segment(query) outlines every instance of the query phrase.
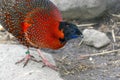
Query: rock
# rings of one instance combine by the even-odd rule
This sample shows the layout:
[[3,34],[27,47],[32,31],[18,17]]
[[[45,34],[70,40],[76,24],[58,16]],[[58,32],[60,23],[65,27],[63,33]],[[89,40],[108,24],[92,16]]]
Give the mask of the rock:
[[[90,19],[102,16],[103,14],[104,16],[104,11],[105,13],[108,9],[111,10],[111,8],[116,6],[117,6],[116,4],[117,2],[119,6],[120,2],[120,0],[50,0],[54,3],[55,3],[62,12],[64,18],[72,19],[77,18],[78,20],[78,18],[86,20],[84,19]],[[116,8],[112,8],[114,9]]]
[[0,31],[0,42],[1,40],[4,41],[2,40],[6,41],[11,40],[15,40],[15,37],[13,35],[6,31],[2,32],[4,31]]
[[1,41],[5,40],[3,41],[11,40],[15,40],[15,37],[4,29],[0,24],[0,41],[3,40]]
[[110,8],[108,7],[112,7],[117,6],[114,4],[119,4],[120,2],[120,0],[107,0],[107,4],[108,6],[106,7]]
[[11,33],[7,32],[6,36],[6,40],[15,40],[16,39]]
[[106,36],[106,34],[93,29],[85,29],[83,32],[84,38],[84,42],[88,45],[93,46],[97,48],[101,48],[101,47],[105,46],[110,43],[110,39]]
[[0,24],[0,31],[5,31],[5,30]]
[[50,0],[55,3],[62,12],[64,18],[76,18],[85,19],[89,19],[97,17],[101,15],[106,9],[107,5],[106,6],[107,2],[106,0]]
[[108,2],[107,6],[108,5],[107,9],[108,7],[107,11],[108,9],[108,13],[115,14],[119,14],[120,12],[120,0],[108,0],[107,4]]
[[[31,61],[29,62],[27,66],[23,68],[23,63],[22,63],[15,65],[15,61],[16,62],[25,56],[25,52],[26,50],[23,46],[17,45],[10,45],[0,44],[0,80],[64,80],[59,77],[59,73],[47,67],[42,68],[43,63],[42,65],[42,63],[38,63]],[[42,52],[43,53],[44,53],[44,54],[50,62],[54,64],[55,63],[51,55],[50,54]],[[32,53],[34,53],[33,55],[35,56],[37,60],[40,60],[40,57],[38,57],[36,50],[33,49],[29,51]]]

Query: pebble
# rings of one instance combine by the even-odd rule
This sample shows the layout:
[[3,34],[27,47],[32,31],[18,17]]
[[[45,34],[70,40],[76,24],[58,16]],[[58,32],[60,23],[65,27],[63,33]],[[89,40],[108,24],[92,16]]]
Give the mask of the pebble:
[[88,45],[92,46],[96,48],[100,48],[105,46],[109,44],[110,42],[110,40],[106,34],[102,32],[98,31],[94,29],[85,29],[83,32],[84,38],[83,42],[84,41],[86,45]]

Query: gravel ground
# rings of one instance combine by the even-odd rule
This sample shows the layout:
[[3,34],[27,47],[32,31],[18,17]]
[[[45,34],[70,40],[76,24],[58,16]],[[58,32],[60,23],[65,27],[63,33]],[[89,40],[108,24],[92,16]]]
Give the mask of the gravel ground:
[[[58,66],[59,66],[61,75],[64,79],[65,80],[120,80],[120,30],[119,17],[109,17],[109,20],[107,16],[107,19],[102,19],[99,21],[98,19],[98,23],[97,21],[93,21],[89,22],[88,20],[88,23],[94,22],[92,23],[97,23],[97,24],[93,26],[87,26],[81,27],[79,28],[83,30],[87,28],[92,28],[100,31],[106,33],[109,38],[111,39],[111,43],[108,45],[98,49],[91,46],[87,46],[84,42],[80,45],[79,44],[81,40],[79,39],[72,40],[67,43],[64,48],[61,49],[56,51],[50,50],[45,49],[46,52],[55,53],[53,55],[56,61]],[[97,56],[83,57],[86,55],[92,55],[90,54],[94,54]],[[76,22],[74,21],[76,23],[78,22],[79,24],[79,20],[76,20]],[[111,32],[114,31],[113,33]],[[101,54],[103,55],[98,55]],[[115,50],[117,51],[114,51]]]

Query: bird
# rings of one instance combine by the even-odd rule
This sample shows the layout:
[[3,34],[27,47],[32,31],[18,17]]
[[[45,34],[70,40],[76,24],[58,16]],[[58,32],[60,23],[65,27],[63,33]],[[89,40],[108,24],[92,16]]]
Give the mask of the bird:
[[79,38],[83,38],[83,34],[82,33],[75,24],[68,22],[63,20],[61,12],[58,8],[52,1],[48,0],[1,0],[0,3],[0,24],[10,33],[19,41],[19,43],[27,47],[26,56],[22,59],[15,63],[18,63],[16,64],[23,62],[24,60],[24,66],[26,66],[29,60],[32,60],[37,62],[31,54],[29,48],[32,47],[36,49],[38,51],[39,55],[41,58],[44,65],[50,68],[55,69],[56,66],[50,63],[41,52],[40,49],[42,48],[46,48],[56,50],[62,48],[69,40]]

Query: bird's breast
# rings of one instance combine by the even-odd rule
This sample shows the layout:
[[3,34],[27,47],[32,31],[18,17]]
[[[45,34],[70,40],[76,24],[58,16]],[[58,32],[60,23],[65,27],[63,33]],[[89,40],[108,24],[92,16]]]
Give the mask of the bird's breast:
[[54,12],[43,9],[42,9],[37,8],[33,10],[27,14],[26,13],[26,18],[24,20],[22,27],[25,34],[26,39],[33,47],[46,48],[57,49],[63,46],[65,44],[61,44],[61,41],[60,43],[59,38],[63,38],[64,36],[63,32],[59,30],[59,24],[61,20],[58,16],[58,18],[54,16],[56,15],[54,14],[55,15],[51,14],[56,12],[54,10]]
[[61,44],[61,43],[58,38],[52,37],[54,36],[50,33],[52,32],[50,32],[46,29],[42,29],[32,28],[33,29],[29,29],[26,34],[26,38],[29,43],[34,47],[45,48],[58,49],[64,46],[64,44]]

